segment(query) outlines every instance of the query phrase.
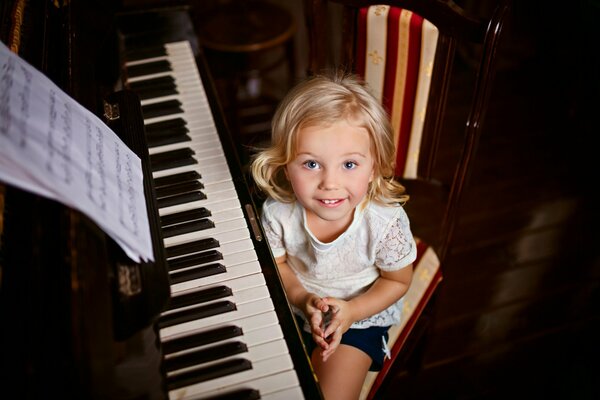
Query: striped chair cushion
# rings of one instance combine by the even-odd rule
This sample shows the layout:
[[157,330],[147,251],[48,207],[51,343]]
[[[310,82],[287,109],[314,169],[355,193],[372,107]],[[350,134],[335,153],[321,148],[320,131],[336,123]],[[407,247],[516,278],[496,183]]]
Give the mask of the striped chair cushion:
[[360,9],[358,18],[356,64],[356,72],[368,82],[376,96],[390,114],[395,136],[397,151],[396,176],[407,178],[416,178],[420,146],[438,35],[438,29],[432,24],[413,12],[399,8],[382,5],[375,5]]

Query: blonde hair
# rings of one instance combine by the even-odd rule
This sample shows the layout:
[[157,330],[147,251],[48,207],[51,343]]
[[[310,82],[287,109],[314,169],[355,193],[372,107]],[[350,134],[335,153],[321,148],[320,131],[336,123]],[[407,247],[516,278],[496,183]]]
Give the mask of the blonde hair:
[[388,115],[380,104],[371,94],[365,82],[355,75],[339,73],[328,75],[316,75],[308,78],[293,88],[278,105],[271,124],[272,133],[270,146],[257,153],[253,158],[251,168],[254,181],[259,189],[280,202],[292,202],[296,199],[292,188],[285,175],[285,166],[296,157],[296,144],[298,133],[301,129],[308,127],[326,127],[340,120],[352,121],[353,125],[365,128],[369,134],[374,162],[374,177],[369,186],[366,201],[374,200],[384,204],[405,203],[408,199],[405,189],[394,177],[396,151],[393,136],[393,132]]

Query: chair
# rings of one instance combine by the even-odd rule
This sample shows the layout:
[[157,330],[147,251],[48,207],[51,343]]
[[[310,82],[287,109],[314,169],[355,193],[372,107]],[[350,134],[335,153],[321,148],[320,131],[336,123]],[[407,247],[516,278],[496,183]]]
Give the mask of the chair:
[[[487,19],[470,15],[452,1],[432,0],[363,1],[358,0],[305,0],[304,4],[309,43],[309,75],[336,67],[363,76],[389,113],[396,133],[397,153],[396,177],[402,181],[411,197],[406,206],[413,231],[418,241],[418,258],[416,262],[413,282],[406,296],[403,321],[390,330],[391,355],[379,373],[369,373],[360,398],[373,399],[395,360],[407,361],[414,347],[406,344],[417,341],[425,329],[423,309],[433,312],[430,300],[442,277],[442,265],[447,257],[460,210],[460,201],[469,177],[480,136],[494,72],[494,62],[501,32],[510,8],[510,0],[499,0],[491,17]],[[448,142],[446,124],[456,122],[445,113],[453,81],[457,55],[471,53],[466,70],[471,74],[472,90],[468,109],[463,117],[464,136],[459,139],[458,150],[452,158],[440,151]],[[444,157],[444,167],[452,160],[455,169],[439,171],[436,167],[437,157]]]

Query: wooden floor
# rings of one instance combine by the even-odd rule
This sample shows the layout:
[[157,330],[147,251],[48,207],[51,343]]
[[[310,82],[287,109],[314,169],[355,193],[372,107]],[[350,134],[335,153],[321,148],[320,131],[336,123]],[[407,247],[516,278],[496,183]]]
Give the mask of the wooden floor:
[[[600,375],[600,264],[598,260],[597,207],[597,152],[592,146],[591,136],[600,132],[592,117],[598,118],[598,68],[597,55],[582,51],[591,42],[589,49],[598,49],[591,36],[592,30],[579,21],[600,16],[596,5],[569,15],[559,14],[556,8],[540,6],[516,4],[513,23],[500,56],[500,65],[472,178],[464,200],[461,217],[449,259],[443,268],[445,278],[436,293],[429,333],[417,347],[414,359],[420,361],[419,368],[408,371],[407,365],[398,365],[385,381],[379,397],[385,399],[468,399],[531,398],[599,399],[597,379]],[[448,108],[449,115],[462,112],[464,94],[458,83],[453,90]],[[558,25],[556,21],[571,21],[570,30]],[[468,62],[456,66],[458,71],[468,69]],[[462,134],[459,126],[449,136]],[[444,171],[443,161],[435,168]]]

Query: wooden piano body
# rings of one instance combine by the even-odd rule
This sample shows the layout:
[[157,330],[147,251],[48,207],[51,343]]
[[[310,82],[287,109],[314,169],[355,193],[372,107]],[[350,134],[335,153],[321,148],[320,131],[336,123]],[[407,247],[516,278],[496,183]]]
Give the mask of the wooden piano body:
[[[143,159],[145,172],[144,183],[156,262],[140,264],[132,263],[117,245],[85,215],[56,202],[0,183],[0,363],[0,397],[36,398],[55,397],[84,399],[160,399],[169,397],[169,380],[165,371],[159,321],[172,299],[167,259],[151,162],[144,132],[144,114],[137,95],[124,90],[123,48],[180,40],[190,41],[238,198],[247,221],[251,239],[293,363],[303,398],[320,398],[320,392],[302,345],[270,253],[261,235],[260,227],[251,225],[254,208],[230,137],[223,121],[207,69],[186,19],[186,6],[148,12],[138,10],[120,10],[117,2],[87,1],[61,1],[31,2],[12,0],[0,4],[0,39],[85,107],[99,116],[104,114],[106,104],[119,104],[120,116],[106,123]],[[138,278],[124,285],[119,279],[123,273]],[[130,38],[124,41],[124,30]]]

